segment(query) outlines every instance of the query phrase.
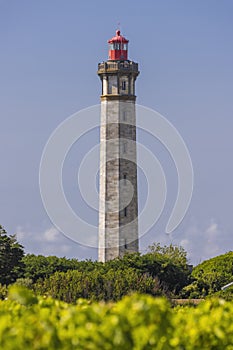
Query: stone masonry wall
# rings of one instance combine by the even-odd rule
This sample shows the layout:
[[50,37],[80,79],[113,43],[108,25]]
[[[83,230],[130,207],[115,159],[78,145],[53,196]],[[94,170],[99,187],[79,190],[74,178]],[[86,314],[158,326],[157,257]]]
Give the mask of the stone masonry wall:
[[125,254],[127,252],[138,251],[138,222],[137,218],[138,212],[137,182],[136,147],[136,129],[135,101],[131,99],[127,100],[116,99],[112,100],[107,98],[102,100],[101,105],[100,151],[100,187],[99,191],[100,195],[99,234],[99,261],[106,261]]

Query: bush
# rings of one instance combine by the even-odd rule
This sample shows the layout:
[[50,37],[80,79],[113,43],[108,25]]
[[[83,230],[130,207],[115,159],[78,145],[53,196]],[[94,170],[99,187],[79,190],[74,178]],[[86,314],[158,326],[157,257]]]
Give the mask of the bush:
[[116,270],[112,269],[107,270],[104,274],[102,270],[98,269],[91,272],[69,271],[65,273],[61,272],[57,272],[47,279],[38,281],[34,286],[34,289],[37,294],[44,295],[48,295],[53,297],[73,304],[79,298],[85,298],[91,300],[102,301],[100,300],[109,301],[107,300],[115,301],[120,300],[123,296],[133,292],[146,293],[154,295],[161,295],[160,286],[157,279],[140,273],[132,268],[128,268],[126,269],[120,269]]
[[7,286],[5,285],[0,284],[0,300],[4,300],[7,296],[8,290]]
[[19,286],[23,286],[28,288],[31,289],[33,288],[33,280],[29,278],[18,278],[14,284]]
[[35,298],[31,292],[22,287],[12,286],[9,292],[9,300],[0,301],[0,348],[10,350],[23,350],[27,349],[34,350],[66,350],[70,349],[91,350],[130,350],[185,350],[233,350],[233,326],[232,322],[233,312],[233,304],[220,299],[215,299],[204,301],[196,307],[177,307],[172,309],[165,299],[142,295],[134,295],[125,297],[117,303],[92,303],[81,299],[74,305],[69,304],[49,298],[45,299],[41,297]]
[[215,293],[214,296],[221,298],[228,301],[233,301],[233,286],[229,287],[227,289],[223,290],[220,291]]
[[[149,283],[150,279],[156,279],[160,285],[160,289],[169,294],[173,293],[177,293],[185,286],[190,283],[189,276],[190,276],[190,272],[188,268],[185,251],[180,248],[174,246],[162,247],[159,245],[155,245],[150,248],[151,252],[143,255],[136,253],[127,254],[123,257],[109,261],[104,264],[99,262],[93,262],[89,260],[84,261],[80,261],[73,259],[60,258],[53,256],[46,257],[41,255],[37,256],[30,254],[26,255],[23,259],[24,267],[24,277],[33,280],[33,283],[37,283],[41,284],[41,280],[47,280],[55,273],[60,272],[65,273],[69,271],[74,270],[85,276],[95,274],[97,270],[100,275],[111,275],[113,270],[119,274],[124,273],[126,276],[126,269],[130,271],[134,270],[137,275],[144,276],[144,281]],[[149,289],[146,285],[144,289]],[[145,278],[146,275],[149,279]]]
[[[80,301],[75,305],[70,305],[50,299],[43,300],[41,297],[36,303],[30,305],[30,296],[27,295],[22,303],[22,289],[17,292],[14,285],[14,291],[9,292],[14,295],[14,301],[11,300],[0,303],[0,320],[1,324],[0,331],[0,348],[9,350],[34,349],[57,349],[81,349],[85,350],[100,349],[112,350],[147,349],[167,349],[168,343],[172,328],[171,321],[171,311],[166,300],[160,299],[154,299],[151,297],[135,295],[131,297],[126,297],[121,301],[116,304],[89,304],[85,301]],[[17,304],[17,297],[20,303],[21,304]]]
[[[205,261],[198,265],[194,268],[191,274],[193,281],[189,286],[184,287],[180,294],[182,297],[193,298],[202,298],[209,295],[215,295],[215,293],[220,291],[222,286],[233,281],[233,252],[228,252],[228,253],[221,255]],[[224,293],[222,294],[219,295],[225,295]]]

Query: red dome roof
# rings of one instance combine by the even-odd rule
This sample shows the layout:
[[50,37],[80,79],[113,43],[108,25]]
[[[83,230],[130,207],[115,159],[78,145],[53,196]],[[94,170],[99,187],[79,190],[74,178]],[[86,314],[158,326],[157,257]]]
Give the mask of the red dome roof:
[[120,30],[117,30],[116,32],[116,36],[115,36],[109,40],[108,39],[108,43],[111,43],[109,44],[118,42],[121,43],[128,43],[129,41],[120,34]]

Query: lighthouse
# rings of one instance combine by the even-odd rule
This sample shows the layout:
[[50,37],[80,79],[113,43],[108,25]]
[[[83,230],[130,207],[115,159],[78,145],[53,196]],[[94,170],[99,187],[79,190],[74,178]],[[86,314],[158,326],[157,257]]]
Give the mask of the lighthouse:
[[101,105],[100,140],[99,205],[99,235],[98,260],[104,262],[122,256],[127,253],[138,252],[138,204],[137,181],[137,160],[136,143],[135,82],[138,75],[139,75],[138,64],[128,59],[128,40],[117,30],[115,36],[108,41],[109,48],[108,53],[108,60],[98,64],[98,74],[102,83]]

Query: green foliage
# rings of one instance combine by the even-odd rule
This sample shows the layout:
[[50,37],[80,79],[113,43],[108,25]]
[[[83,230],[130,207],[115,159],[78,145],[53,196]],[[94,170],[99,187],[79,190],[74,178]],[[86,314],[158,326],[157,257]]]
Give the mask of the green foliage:
[[81,301],[74,305],[70,305],[50,299],[45,299],[39,298],[36,303],[32,304],[27,303],[22,305],[21,300],[21,291],[18,305],[16,300],[0,302],[0,348],[9,350],[34,349],[68,349],[81,349],[85,350],[104,349],[108,350],[117,349],[121,350],[128,349],[162,349],[166,350],[168,345],[168,341],[172,327],[171,322],[171,311],[166,301],[162,299],[154,299],[150,297],[134,295],[135,296],[125,298],[116,304],[91,304]]
[[205,261],[198,265],[194,268],[191,274],[193,281],[190,285],[185,287],[181,293],[183,297],[189,297],[194,298],[204,297],[208,295],[212,295],[217,292],[220,291],[222,286],[233,281],[233,252],[228,252],[228,253],[213,258]]
[[174,324],[178,326],[175,328],[174,337],[172,341],[172,345],[177,345],[177,349],[183,349],[187,350],[200,349],[233,350],[233,339],[232,335],[233,329],[232,319],[233,315],[233,304],[220,299],[210,299],[201,303],[195,308],[184,307],[176,309],[176,313],[174,316]]
[[147,248],[149,248],[149,252],[160,255],[164,256],[164,258],[166,258],[171,261],[175,264],[182,267],[187,268],[187,253],[182,246],[178,246],[170,244],[169,246],[161,246],[160,243],[153,243],[152,245]]
[[219,297],[228,301],[233,301],[233,286],[231,286],[224,290],[219,291],[215,293],[214,294],[215,297]]
[[125,267],[133,268],[147,275],[158,279],[163,290],[175,293],[179,292],[183,287],[189,283],[190,270],[189,271],[186,259],[177,259],[171,255],[165,254],[160,251],[153,251],[143,255],[137,253],[125,255],[122,259],[115,259],[106,263],[106,267],[110,266],[115,269],[119,268],[127,268]]
[[196,307],[181,307],[171,308],[165,299],[136,294],[126,297],[116,303],[91,303],[81,299],[75,305],[69,304],[49,298],[45,299],[41,297],[35,298],[30,291],[13,286],[10,290],[10,295],[13,295],[13,300],[0,301],[0,348],[10,350],[23,350],[27,349],[36,350],[68,350],[72,349],[87,350],[130,350],[185,350],[210,350],[233,350],[233,326],[232,322],[233,312],[233,307],[232,303],[217,299],[210,300],[203,302]]
[[8,296],[9,300],[14,300],[23,305],[30,305],[35,304],[37,303],[37,299],[34,295],[32,291],[23,286],[20,286],[15,284],[9,287]]
[[26,288],[32,289],[33,287],[33,283],[32,279],[28,278],[18,278],[14,284],[21,286],[28,287]]
[[23,247],[17,241],[15,235],[8,236],[5,230],[0,225],[0,283],[8,285],[14,282],[17,278],[22,276],[24,266],[22,260],[24,253]]
[[191,298],[189,299],[197,298],[201,298],[206,296],[206,289],[197,281],[195,281],[190,284],[184,287],[180,293],[179,292],[179,297],[184,298]]
[[7,286],[5,285],[0,284],[0,300],[4,300],[7,296],[8,290]]
[[118,269],[112,269],[112,268],[105,271],[97,269],[90,272],[88,271],[81,272],[79,271],[57,272],[45,280],[40,280],[35,284],[34,289],[38,294],[49,295],[60,300],[73,303],[79,298],[84,298],[97,301],[104,300],[110,300],[115,301],[121,299],[123,296],[133,292],[146,293],[153,295],[157,295],[161,294],[160,287],[157,279],[147,276],[132,268]]
[[[64,272],[76,269],[82,266],[84,262],[80,262],[75,259],[59,258],[55,256],[50,256],[46,257],[41,255],[28,254],[23,258],[23,262],[25,266],[24,271],[24,277],[30,279],[34,282],[40,278],[44,279],[50,276],[57,271]],[[87,264],[92,264],[91,262],[87,262]]]
[[145,255],[158,262],[161,267],[157,273],[158,279],[168,286],[169,290],[173,290],[176,295],[181,290],[185,286],[190,283],[190,271],[188,267],[187,254],[183,247],[177,246],[171,244],[168,246],[162,246],[158,243],[154,243],[153,245],[149,246],[150,253]]
[[176,293],[189,283],[189,277],[190,273],[187,267],[185,252],[180,248],[169,246],[169,252],[160,250],[154,251],[144,255],[137,253],[125,255],[123,258],[118,258],[105,263],[93,262],[89,260],[85,261],[79,261],[75,259],[58,258],[54,256],[44,257],[45,256],[26,255],[23,260],[25,267],[24,278],[28,278],[32,280],[34,284],[34,290],[38,293],[45,293],[59,299],[72,302],[79,297],[89,298],[95,300],[119,300],[122,296],[134,291],[155,295]]

